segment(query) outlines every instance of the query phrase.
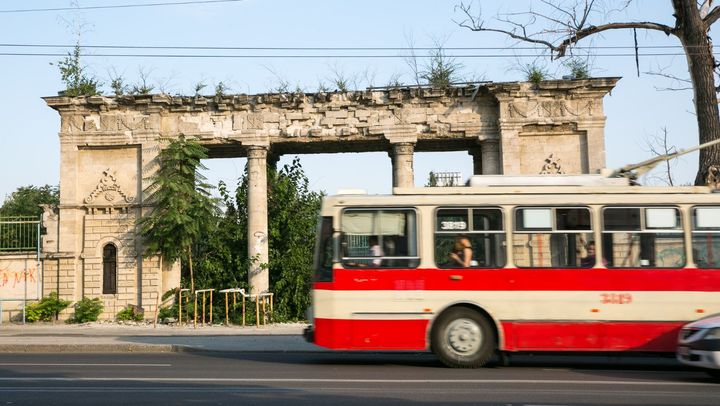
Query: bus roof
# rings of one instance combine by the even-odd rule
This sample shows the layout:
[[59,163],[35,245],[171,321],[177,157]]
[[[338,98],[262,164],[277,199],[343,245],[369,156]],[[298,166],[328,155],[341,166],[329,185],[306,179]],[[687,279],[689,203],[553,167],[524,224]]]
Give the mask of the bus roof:
[[576,194],[580,195],[593,194],[620,194],[624,195],[647,194],[670,194],[674,195],[703,194],[709,194],[715,192],[712,188],[703,186],[661,187],[629,186],[575,186],[539,185],[535,186],[523,185],[507,185],[499,186],[489,186],[429,187],[393,188],[393,195],[521,195],[559,195]]
[[616,177],[612,178],[601,175],[592,175],[588,174],[582,175],[560,175],[529,175],[517,176],[495,175],[479,175],[471,176],[466,185],[472,187],[511,186],[523,186],[527,187],[544,186],[626,186],[630,185],[629,179],[624,177]]

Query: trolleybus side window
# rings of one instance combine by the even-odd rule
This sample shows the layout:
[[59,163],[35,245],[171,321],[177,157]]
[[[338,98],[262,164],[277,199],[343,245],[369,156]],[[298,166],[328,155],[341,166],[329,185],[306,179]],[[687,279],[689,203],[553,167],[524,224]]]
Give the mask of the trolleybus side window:
[[343,267],[351,268],[413,268],[418,266],[416,214],[413,209],[350,209],[343,211],[341,219],[341,246]]
[[684,267],[685,261],[684,239],[681,219],[679,209],[672,207],[606,207],[603,211],[603,251],[608,267],[617,268],[638,268],[642,267],[675,268]]
[[515,225],[513,239],[513,256],[515,266],[523,268],[554,268],[558,267],[573,268],[581,267],[588,268],[596,265],[594,259],[590,210],[586,208],[562,207],[555,208],[543,207],[521,207],[515,209]]
[[333,249],[333,221],[332,217],[321,217],[319,222],[315,250],[314,268],[315,272],[313,280],[320,282],[332,281]]
[[700,268],[720,268],[720,207],[717,206],[693,207],[692,238],[692,247],[695,264]]
[[486,268],[502,268],[505,264],[505,235],[503,229],[502,211],[498,208],[441,208],[436,211],[434,252],[437,266],[441,268],[481,267]]

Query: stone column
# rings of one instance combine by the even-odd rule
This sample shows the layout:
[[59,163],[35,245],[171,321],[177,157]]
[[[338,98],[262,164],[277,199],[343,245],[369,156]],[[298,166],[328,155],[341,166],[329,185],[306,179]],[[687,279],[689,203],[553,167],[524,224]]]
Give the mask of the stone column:
[[392,144],[392,149],[390,153],[392,161],[393,179],[393,187],[414,187],[413,155],[414,151],[414,143],[401,142]]
[[520,140],[518,134],[520,129],[510,126],[500,126],[500,144],[499,148],[503,156],[498,166],[501,168],[499,173],[506,175],[518,175],[522,174],[520,162],[521,156]]
[[581,159],[581,168],[583,173],[595,174],[600,172],[600,170],[606,167],[606,159],[604,138],[604,131],[605,119],[598,119],[593,122],[589,121],[578,123],[578,130],[586,132],[582,139],[586,142],[581,142],[581,151],[579,151]]
[[259,293],[269,291],[269,269],[263,269],[262,265],[269,262],[268,247],[267,194],[267,147],[257,146],[251,146],[247,148],[248,168],[248,256],[251,260],[248,277],[251,293]]
[[480,147],[473,147],[468,150],[468,154],[472,156],[473,162],[473,175],[479,175],[483,174],[482,169],[482,151]]
[[[494,175],[501,174],[501,157],[499,145],[499,140],[483,140],[481,146],[481,156],[482,154],[481,163],[481,173],[484,175]],[[476,173],[478,173],[476,167],[475,169]]]

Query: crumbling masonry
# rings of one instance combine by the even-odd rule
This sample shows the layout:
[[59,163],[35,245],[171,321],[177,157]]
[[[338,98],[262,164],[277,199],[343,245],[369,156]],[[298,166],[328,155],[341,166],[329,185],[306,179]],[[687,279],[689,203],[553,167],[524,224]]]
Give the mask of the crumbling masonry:
[[[236,95],[183,97],[164,95],[140,95],[109,97],[46,97],[45,102],[60,113],[60,206],[46,212],[45,227],[49,230],[43,241],[43,292],[59,291],[60,296],[75,301],[84,296],[103,298],[107,317],[131,303],[153,311],[159,294],[179,285],[180,277],[177,266],[161,270],[157,258],[143,259],[137,237],[136,220],[146,207],[144,192],[146,179],[157,169],[156,158],[165,141],[182,135],[198,138],[209,150],[211,157],[248,157],[249,170],[249,256],[260,255],[249,275],[251,288],[258,293],[269,289],[268,273],[258,265],[268,261],[266,179],[265,168],[284,154],[386,151],[391,159],[393,186],[414,186],[413,155],[416,151],[466,151],[472,156],[475,174],[595,173],[605,165],[603,97],[612,89],[619,78],[598,78],[585,80],[564,80],[529,83],[486,83],[446,89],[414,88],[393,88],[341,93]],[[115,280],[108,280],[107,268],[114,260]]]

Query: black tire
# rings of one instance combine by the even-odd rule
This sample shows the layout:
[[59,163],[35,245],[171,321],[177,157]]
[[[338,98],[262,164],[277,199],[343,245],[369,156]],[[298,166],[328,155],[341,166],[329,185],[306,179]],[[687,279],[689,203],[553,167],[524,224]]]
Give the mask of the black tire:
[[447,310],[437,318],[433,326],[431,334],[431,348],[433,352],[445,365],[455,368],[475,368],[483,366],[491,359],[496,347],[496,334],[487,318],[476,311],[463,307],[455,307]]

